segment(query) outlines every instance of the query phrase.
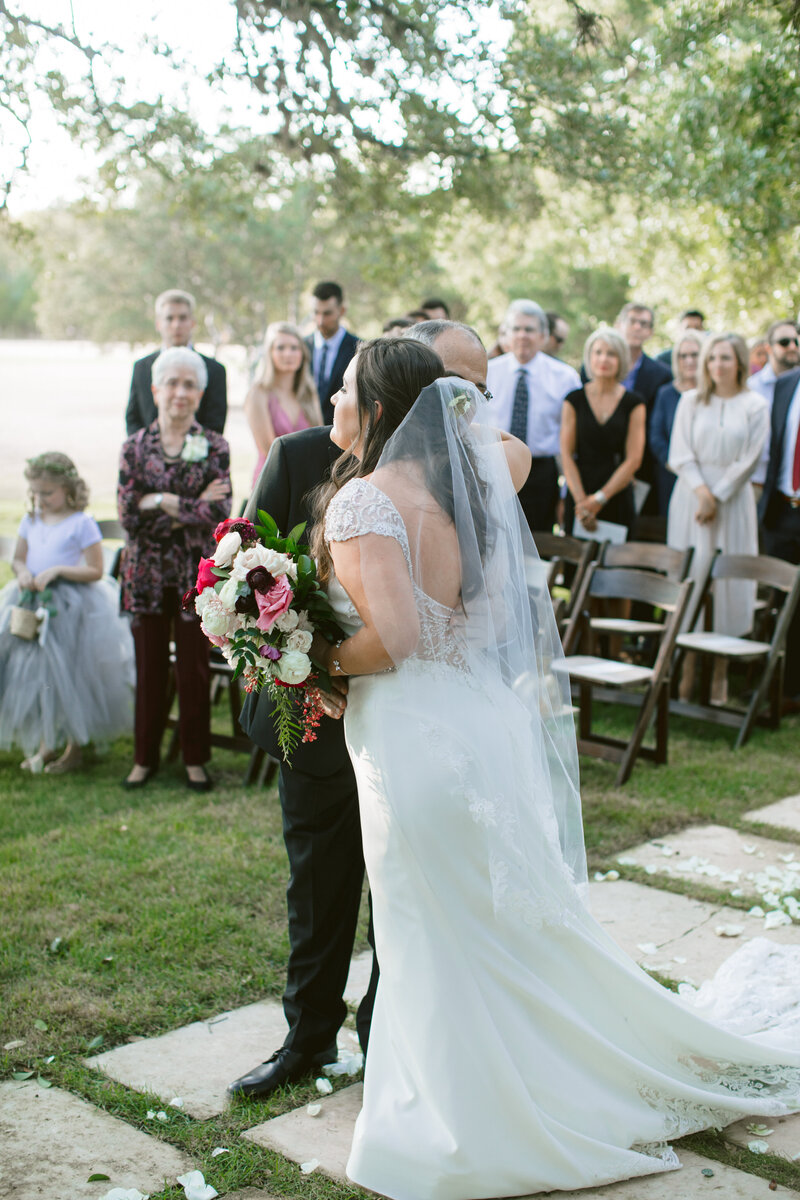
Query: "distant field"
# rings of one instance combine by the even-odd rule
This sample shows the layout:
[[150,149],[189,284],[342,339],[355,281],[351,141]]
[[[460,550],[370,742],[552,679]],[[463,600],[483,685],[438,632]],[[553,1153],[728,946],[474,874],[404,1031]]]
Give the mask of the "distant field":
[[[124,422],[132,362],[149,348],[130,348],[125,345],[102,347],[87,342],[52,342],[29,340],[0,340],[0,402],[3,418],[0,442],[0,535],[14,534],[25,507],[26,494],[23,473],[25,459],[46,450],[59,450],[71,456],[91,488],[90,511],[99,518],[115,517],[115,492],[119,448],[125,435]],[[247,383],[244,348],[231,346],[220,356],[228,371],[229,409],[225,434],[231,446],[235,512],[249,491],[256,454],[242,409]]]

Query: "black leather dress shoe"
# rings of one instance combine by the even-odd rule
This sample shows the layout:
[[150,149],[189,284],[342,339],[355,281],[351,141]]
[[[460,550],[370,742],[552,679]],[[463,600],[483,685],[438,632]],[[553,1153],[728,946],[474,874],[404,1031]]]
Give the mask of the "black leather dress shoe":
[[190,778],[187,771],[186,780],[186,784],[188,789],[196,792],[205,793],[213,790],[213,783],[205,767],[202,767],[203,775],[202,779],[194,779]]
[[226,1090],[231,1097],[244,1097],[252,1099],[265,1099],[279,1088],[288,1083],[294,1082],[320,1069],[322,1065],[336,1060],[339,1055],[335,1045],[322,1055],[316,1055],[311,1058],[282,1046],[266,1061],[230,1084]]

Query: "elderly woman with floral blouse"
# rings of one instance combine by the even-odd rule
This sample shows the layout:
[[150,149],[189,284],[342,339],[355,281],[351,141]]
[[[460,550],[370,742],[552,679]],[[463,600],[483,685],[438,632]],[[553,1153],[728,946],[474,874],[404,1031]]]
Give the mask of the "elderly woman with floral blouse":
[[212,785],[205,767],[210,755],[209,646],[195,614],[181,610],[182,595],[194,585],[200,558],[209,555],[215,526],[229,515],[231,499],[228,444],[221,435],[196,423],[195,414],[207,382],[206,366],[200,355],[185,346],[164,350],[153,363],[152,388],[157,410],[156,421],[127,439],[122,448],[118,490],[119,516],[128,536],[121,574],[121,610],[131,614],[137,673],[134,766],[124,782],[129,789],[144,786],[157,770],[166,712],[170,640],[175,642],[180,741],[189,789],[207,792]]

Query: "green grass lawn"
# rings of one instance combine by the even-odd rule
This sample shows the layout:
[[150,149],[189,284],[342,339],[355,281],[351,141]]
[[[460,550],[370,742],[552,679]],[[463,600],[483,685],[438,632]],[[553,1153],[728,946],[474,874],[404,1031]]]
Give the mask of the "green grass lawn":
[[[200,1122],[171,1109],[169,1122],[156,1128],[144,1116],[154,1101],[106,1080],[82,1065],[87,1049],[158,1033],[281,992],[288,949],[285,921],[286,864],[276,790],[242,786],[246,757],[219,751],[212,762],[217,790],[206,796],[187,791],[180,766],[166,765],[151,786],[132,794],[119,787],[130,763],[131,743],[123,739],[103,755],[89,754],[83,771],[62,777],[31,776],[19,770],[20,755],[0,754],[0,938],[1,1044],[20,1039],[25,1045],[0,1053],[2,1076],[33,1069],[47,1081],[73,1090],[150,1133],[185,1148],[219,1192],[258,1184],[279,1195],[336,1200],[361,1193],[316,1176],[307,1177],[278,1156],[239,1141],[241,1130],[312,1098],[313,1083],[291,1088],[265,1105],[236,1104],[218,1119]],[[676,720],[671,724],[670,765],[661,769],[640,762],[625,789],[613,788],[614,766],[582,759],[587,844],[592,867],[609,866],[621,849],[697,822],[737,823],[743,811],[800,791],[800,719],[792,718],[778,732],[758,730],[744,751],[731,752],[732,731]],[[800,1169],[773,1159],[738,1155],[712,1134],[689,1140],[703,1151],[800,1189]],[[600,711],[608,729],[624,728],[633,713]],[[175,1187],[159,1194],[165,1200],[178,1200],[183,1191]],[[232,1153],[211,1159],[213,1146],[229,1146]]]

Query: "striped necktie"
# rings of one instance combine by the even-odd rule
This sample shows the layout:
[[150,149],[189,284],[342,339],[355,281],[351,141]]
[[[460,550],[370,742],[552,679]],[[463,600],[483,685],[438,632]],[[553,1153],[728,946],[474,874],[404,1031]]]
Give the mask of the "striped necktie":
[[520,368],[518,374],[514,395],[513,405],[509,432],[523,442],[527,442],[529,396],[527,373],[524,368]]
[[318,370],[317,383],[317,389],[320,395],[322,395],[326,376],[326,370],[328,351],[329,348],[327,343],[323,343],[322,353],[320,357]]

